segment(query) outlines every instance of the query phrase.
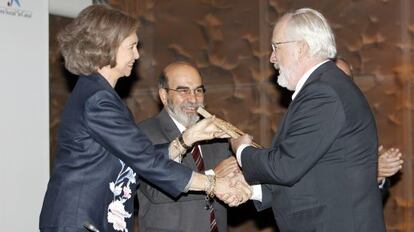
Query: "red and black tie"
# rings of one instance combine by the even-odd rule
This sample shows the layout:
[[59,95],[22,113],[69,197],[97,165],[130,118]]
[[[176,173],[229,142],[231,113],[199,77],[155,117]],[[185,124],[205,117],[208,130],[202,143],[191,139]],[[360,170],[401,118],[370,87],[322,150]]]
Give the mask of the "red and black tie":
[[[206,210],[207,208],[210,212],[210,231],[213,232],[218,232],[214,210],[212,203],[213,203],[213,199],[210,199],[207,195],[206,200]],[[193,158],[195,162],[197,169],[199,172],[204,173],[205,169],[203,158],[202,158],[200,150],[199,145],[196,145],[193,150],[192,153]]]

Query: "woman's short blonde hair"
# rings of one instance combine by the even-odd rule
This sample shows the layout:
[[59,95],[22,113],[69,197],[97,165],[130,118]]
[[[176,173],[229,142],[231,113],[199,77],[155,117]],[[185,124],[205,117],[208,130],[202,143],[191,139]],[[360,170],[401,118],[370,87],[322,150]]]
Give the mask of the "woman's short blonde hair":
[[91,5],[80,12],[80,14],[67,26],[59,33],[58,38],[60,49],[65,61],[65,67],[72,73],[78,75],[89,75],[93,73],[97,73],[97,70],[108,65],[112,68],[116,66],[116,57],[117,51],[122,41],[133,33],[136,33],[138,26],[137,20],[121,11],[106,5]]

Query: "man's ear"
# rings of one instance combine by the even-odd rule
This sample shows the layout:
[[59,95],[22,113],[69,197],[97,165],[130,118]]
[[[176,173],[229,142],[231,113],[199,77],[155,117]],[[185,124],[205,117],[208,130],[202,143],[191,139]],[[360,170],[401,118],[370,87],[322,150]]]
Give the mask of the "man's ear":
[[163,89],[159,89],[159,96],[161,100],[161,101],[165,107],[167,104],[167,100],[168,96],[166,95],[168,95],[167,90],[162,88]]
[[309,47],[307,43],[304,41],[299,41],[298,44],[299,42],[298,51],[298,57],[303,58],[307,56],[309,51]]

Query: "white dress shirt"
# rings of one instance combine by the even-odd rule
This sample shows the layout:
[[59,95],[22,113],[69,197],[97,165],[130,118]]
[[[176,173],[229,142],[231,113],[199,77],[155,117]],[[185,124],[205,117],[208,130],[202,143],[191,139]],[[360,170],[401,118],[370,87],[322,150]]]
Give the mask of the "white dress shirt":
[[[170,115],[169,115],[170,117],[173,121],[179,130],[181,134],[186,130],[186,127],[176,120]],[[209,170],[205,170],[205,174],[208,175],[215,175],[214,170],[210,169]],[[175,162],[181,163],[181,156],[179,156],[174,159]],[[201,157],[203,157],[202,152],[202,150],[200,146],[198,145],[196,146],[199,146],[199,150],[201,155]]]

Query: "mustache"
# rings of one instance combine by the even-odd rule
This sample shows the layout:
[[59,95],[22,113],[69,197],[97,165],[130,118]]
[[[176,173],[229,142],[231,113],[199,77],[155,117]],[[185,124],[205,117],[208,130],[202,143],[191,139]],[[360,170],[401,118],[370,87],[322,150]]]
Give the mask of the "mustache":
[[205,104],[201,103],[196,103],[186,102],[188,103],[183,103],[181,106],[181,108],[192,108],[205,107]]

